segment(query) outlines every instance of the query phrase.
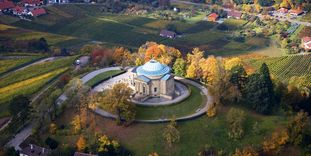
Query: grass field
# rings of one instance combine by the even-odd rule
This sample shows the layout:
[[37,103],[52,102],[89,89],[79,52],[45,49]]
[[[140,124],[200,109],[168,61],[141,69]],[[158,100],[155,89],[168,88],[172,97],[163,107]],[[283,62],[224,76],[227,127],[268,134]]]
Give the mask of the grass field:
[[11,70],[19,67],[25,65],[23,64],[27,64],[27,63],[38,59],[42,57],[43,56],[29,56],[31,57],[26,57],[10,59],[0,60],[0,76],[3,72],[4,73]]
[[[269,135],[276,128],[286,125],[287,118],[276,116],[263,116],[244,109],[247,115],[245,127],[245,134],[241,140],[237,140],[229,139],[228,134],[228,129],[226,119],[226,115],[229,109],[229,108],[237,106],[227,106],[219,109],[216,117],[212,118],[205,116],[192,120],[183,122],[179,122],[177,127],[180,132],[180,142],[169,148],[165,142],[162,134],[166,124],[161,123],[157,124],[146,124],[134,123],[129,126],[117,126],[114,121],[98,116],[95,119],[97,123],[96,132],[105,134],[117,140],[124,146],[131,151],[134,156],[144,156],[156,151],[161,156],[177,155],[184,156],[192,156],[197,155],[197,153],[207,145],[209,145],[219,150],[223,150],[226,155],[231,155],[237,147],[242,147],[246,145],[253,145],[257,147],[261,146],[261,143],[265,136]],[[69,124],[76,112],[71,109],[67,109],[63,115],[58,119],[57,124],[60,125],[64,124],[67,128],[63,130],[59,130],[59,135],[53,136],[55,138],[63,144],[75,145],[78,137],[77,135],[63,135],[65,131],[70,131]],[[253,133],[252,126],[255,122],[258,122],[259,133],[257,134]]]
[[108,71],[100,74],[96,76],[90,80],[86,82],[86,85],[90,86],[91,87],[92,87],[100,82],[101,82],[106,79],[110,77],[118,74],[124,72],[120,70],[111,70],[113,71]]
[[310,78],[310,84],[309,84],[311,87],[311,55],[298,55],[296,56],[290,56],[276,57],[260,59],[251,59],[247,61],[245,61],[249,63],[256,68],[260,67],[263,62],[267,63],[271,73],[272,74],[276,76],[281,80],[286,82],[287,81],[293,76],[306,76]]
[[179,103],[167,106],[148,107],[146,106],[137,106],[137,113],[136,118],[139,119],[151,119],[168,118],[172,118],[173,116],[178,117],[189,115],[196,112],[196,110],[200,108],[205,105],[205,97],[202,96],[199,89],[193,86],[189,86],[191,91],[191,95],[185,100]]

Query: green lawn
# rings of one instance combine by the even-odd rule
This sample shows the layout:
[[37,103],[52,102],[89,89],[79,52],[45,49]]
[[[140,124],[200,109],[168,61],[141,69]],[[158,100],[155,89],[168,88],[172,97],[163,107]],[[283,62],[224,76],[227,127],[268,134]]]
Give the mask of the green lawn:
[[[247,114],[245,126],[245,134],[241,140],[234,140],[228,138],[228,128],[226,120],[226,115],[229,109],[236,106],[227,106],[219,109],[216,117],[212,118],[205,116],[188,121],[179,122],[177,127],[180,132],[180,142],[174,145],[170,149],[166,144],[162,135],[166,125],[165,123],[151,124],[134,123],[129,126],[120,126],[116,125],[115,121],[98,116],[95,119],[97,123],[96,132],[105,134],[112,138],[117,140],[124,146],[131,151],[134,156],[145,156],[153,152],[157,152],[159,155],[168,156],[172,155],[185,156],[192,156],[197,155],[197,153],[207,145],[209,145],[219,150],[223,150],[226,155],[230,155],[237,148],[249,145],[260,146],[265,136],[269,136],[274,129],[286,125],[288,119],[280,116],[263,116],[242,108]],[[67,109],[63,115],[58,119],[57,124],[60,125],[64,124],[67,128],[63,130],[59,130],[60,131],[55,137],[60,143],[60,145],[67,144],[75,146],[77,139],[77,135],[66,135],[66,131],[70,133],[69,124],[76,112],[71,109]],[[258,122],[258,127],[259,133],[257,134],[253,133],[252,127],[255,122]],[[92,131],[85,131],[85,136],[91,136],[86,134],[92,134]],[[92,140],[90,137],[88,140]]]
[[180,117],[194,113],[199,108],[203,107],[205,104],[205,97],[202,96],[199,89],[193,86],[189,86],[191,93],[190,97],[189,97],[185,100],[179,103],[171,105],[165,106],[150,107],[146,106],[137,106],[137,114],[136,118],[139,119],[153,119],[166,118],[170,118],[174,116],[176,117]]
[[93,86],[104,80],[115,75],[122,73],[124,71],[118,70],[111,70],[113,71],[108,71],[100,74],[96,76],[90,80],[86,82],[86,85],[93,87],[95,87]]

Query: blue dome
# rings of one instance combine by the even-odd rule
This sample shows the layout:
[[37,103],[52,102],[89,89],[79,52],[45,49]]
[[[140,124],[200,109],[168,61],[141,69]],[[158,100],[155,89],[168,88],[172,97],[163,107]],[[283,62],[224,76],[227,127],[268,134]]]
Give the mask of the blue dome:
[[143,65],[138,67],[136,70],[136,71],[138,75],[151,76],[159,76],[164,75],[170,72],[170,68],[166,65],[162,64],[155,60],[151,60],[149,61]]

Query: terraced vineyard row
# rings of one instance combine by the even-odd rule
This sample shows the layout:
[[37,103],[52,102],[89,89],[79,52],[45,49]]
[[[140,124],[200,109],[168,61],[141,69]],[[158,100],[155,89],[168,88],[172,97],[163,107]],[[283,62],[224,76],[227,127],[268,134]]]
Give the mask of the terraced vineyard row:
[[287,82],[291,77],[296,76],[307,76],[310,80],[310,85],[311,87],[311,55],[300,55],[298,56],[288,56],[273,58],[256,59],[250,60],[249,61],[250,64],[255,67],[258,68],[262,65],[261,64],[265,62],[269,67],[271,74],[275,75],[276,76],[282,81]]

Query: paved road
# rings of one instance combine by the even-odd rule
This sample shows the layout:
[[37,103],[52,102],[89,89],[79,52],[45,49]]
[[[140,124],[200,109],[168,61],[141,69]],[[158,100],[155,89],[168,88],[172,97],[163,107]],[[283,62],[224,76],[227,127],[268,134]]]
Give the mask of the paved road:
[[18,146],[32,134],[32,130],[33,126],[34,125],[30,124],[28,125],[21,130],[23,131],[21,131],[17,134],[14,136],[14,138],[9,141],[6,145],[8,147],[14,147],[16,151],[17,150],[21,150],[20,146]]
[[[287,18],[289,17],[283,18],[279,18],[272,16],[270,17],[281,21],[286,21],[286,20],[292,23],[294,23],[307,26],[311,26],[311,22],[304,22],[293,19]],[[206,6],[211,7],[211,5],[207,4],[200,3],[196,3],[188,1],[176,0],[170,0],[171,2],[185,4],[189,5],[202,6]],[[256,16],[262,19],[263,17],[259,14],[249,14],[255,16]]]

